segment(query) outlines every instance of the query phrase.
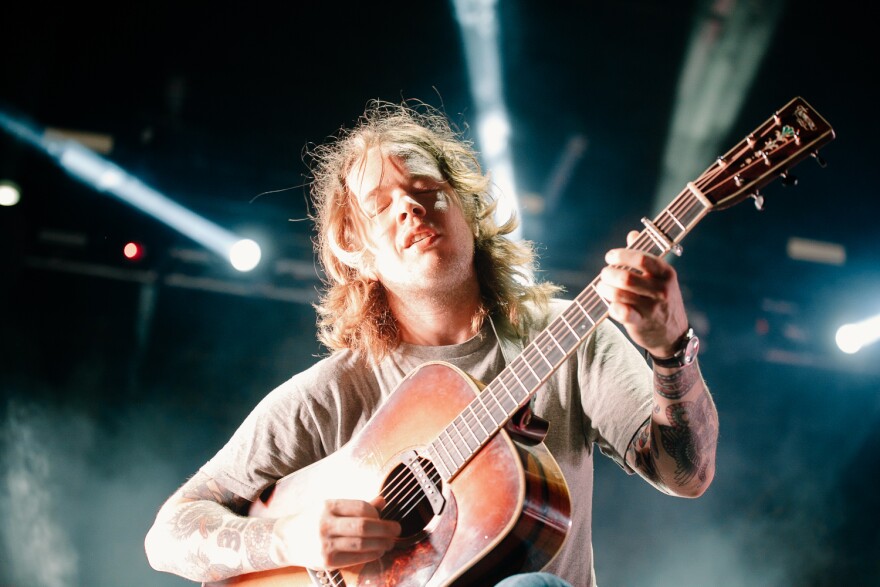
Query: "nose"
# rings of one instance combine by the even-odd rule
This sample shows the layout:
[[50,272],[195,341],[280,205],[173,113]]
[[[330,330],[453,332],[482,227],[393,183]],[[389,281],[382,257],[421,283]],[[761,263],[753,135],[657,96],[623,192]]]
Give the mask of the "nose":
[[397,198],[396,205],[396,215],[399,222],[405,222],[415,217],[424,217],[426,213],[425,207],[417,200],[408,194],[404,193]]

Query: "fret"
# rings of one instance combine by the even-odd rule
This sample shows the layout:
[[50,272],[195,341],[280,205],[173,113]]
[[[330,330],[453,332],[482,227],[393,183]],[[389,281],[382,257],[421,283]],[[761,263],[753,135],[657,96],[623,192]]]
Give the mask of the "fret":
[[[442,452],[439,450],[435,449],[435,452],[443,463],[445,469],[450,472],[447,478],[448,480],[457,469],[456,461],[452,456],[442,439],[439,436],[432,444],[432,446],[438,443],[443,450]],[[445,453],[446,457],[442,454]]]
[[537,352],[541,357],[544,361],[547,366],[552,370],[554,366],[547,358],[540,348],[540,345],[536,344],[535,343],[534,347]]
[[664,211],[673,221],[681,230],[682,235],[687,232],[686,228],[671,211],[670,208],[666,208]]
[[445,472],[438,471],[443,479],[448,480],[451,475],[451,471],[434,446],[433,441],[426,451],[428,453],[429,459],[436,469],[438,464],[442,465]]
[[598,299],[605,307],[605,309],[603,312],[603,314],[605,310],[606,312],[609,305],[607,301],[599,293],[596,287],[595,281],[591,282],[590,286]]
[[[506,421],[509,417],[510,413],[501,403],[495,392],[495,385],[490,385],[486,390],[491,398],[495,400],[495,404],[501,409],[502,415],[500,419],[496,420],[499,424]],[[501,381],[503,377],[504,373],[503,371],[495,380],[504,385]],[[493,415],[493,420],[495,419]]]
[[558,348],[561,354],[564,356],[566,355],[566,351],[565,350],[559,343],[555,337],[549,329],[545,331],[547,336],[549,337]]
[[[462,454],[453,438],[452,437],[449,431],[449,427],[444,429],[444,432],[451,443],[453,448],[458,455],[460,460],[458,461],[453,461],[460,464],[465,462],[467,460],[464,454]],[[454,455],[450,452],[450,456],[454,459]]]
[[577,306],[590,321],[594,326],[596,323],[596,319],[595,321],[586,309],[585,309],[577,297],[573,300]]
[[[452,421],[452,426],[461,438],[464,443],[468,448],[469,452],[467,456],[470,457],[480,445],[479,441],[461,417],[459,417]],[[459,424],[463,425],[470,434],[470,435],[476,442],[476,446],[472,446],[466,435],[461,430]]]
[[574,304],[563,314],[569,314],[570,323],[574,325],[577,335],[578,341],[574,344],[578,344],[587,334],[593,325],[592,319],[588,314],[589,322],[585,321],[579,317],[575,311]]
[[563,313],[560,317],[561,322],[565,324],[574,336],[577,340],[578,339],[578,335],[576,331],[572,327],[566,319],[564,314]]
[[476,421],[482,429],[486,437],[488,437],[490,433],[488,429],[483,425],[482,420],[477,412],[473,409],[473,402],[467,406]]
[[[516,364],[522,363],[524,361],[518,361],[511,365],[510,371],[516,381],[526,395],[527,395],[529,390],[529,386],[525,385],[516,372]],[[518,406],[521,400],[518,399],[514,398],[514,400]]]
[[[532,366],[530,361],[523,357],[523,361],[536,381],[536,384],[541,382],[542,376],[538,374]],[[528,389],[525,390],[528,392]]]
[[[515,408],[519,406],[519,402],[517,399],[510,391],[503,379],[503,373],[498,377],[496,379],[514,405],[510,407],[501,406],[504,408],[507,416],[511,415],[515,409]],[[515,378],[515,372],[514,375]]]
[[483,413],[487,415],[492,422],[492,428],[494,429],[498,427],[500,422],[494,418],[490,410],[483,401],[487,391],[491,397],[491,393],[488,389],[476,396],[476,401],[480,404]]
[[652,222],[644,217],[640,220],[646,228],[645,231],[653,241],[658,250],[661,255],[675,246],[673,242]]

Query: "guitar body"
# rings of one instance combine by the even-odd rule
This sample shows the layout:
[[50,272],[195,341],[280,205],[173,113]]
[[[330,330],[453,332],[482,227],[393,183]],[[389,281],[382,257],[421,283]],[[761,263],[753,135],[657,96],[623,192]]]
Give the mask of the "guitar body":
[[[248,574],[210,585],[261,587],[306,587],[321,584],[354,586],[381,585],[406,586],[489,585],[511,574],[542,569],[560,549],[570,525],[570,500],[567,487],[558,465],[543,444],[522,443],[502,429],[485,444],[450,483],[435,485],[444,499],[438,514],[425,503],[408,521],[400,520],[405,529],[397,546],[377,561],[333,571],[334,582],[321,583],[312,571],[295,567]],[[328,498],[371,500],[390,489],[400,475],[402,459],[413,451],[420,454],[481,391],[477,383],[455,366],[432,361],[411,372],[367,425],[340,450],[316,463],[278,481],[269,499],[253,503],[249,515],[259,517],[278,517],[317,508]]]

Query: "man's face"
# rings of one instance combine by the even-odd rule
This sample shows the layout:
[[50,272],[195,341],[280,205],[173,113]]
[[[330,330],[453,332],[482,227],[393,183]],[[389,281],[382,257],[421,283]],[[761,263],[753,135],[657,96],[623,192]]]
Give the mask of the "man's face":
[[384,155],[380,148],[372,148],[349,172],[346,181],[362,213],[354,212],[356,219],[364,224],[375,259],[372,269],[374,276],[390,290],[400,295],[418,293],[441,293],[475,277],[473,265],[474,237],[459,205],[452,197],[452,188],[442,177],[435,164],[418,157],[409,157],[406,161],[398,155]]

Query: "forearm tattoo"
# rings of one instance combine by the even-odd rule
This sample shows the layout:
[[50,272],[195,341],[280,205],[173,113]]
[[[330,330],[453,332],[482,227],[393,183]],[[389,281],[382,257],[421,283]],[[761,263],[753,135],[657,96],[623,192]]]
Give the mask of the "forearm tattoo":
[[638,432],[634,440],[630,445],[631,459],[635,463],[635,467],[643,473],[648,479],[656,484],[662,485],[662,481],[655,464],[660,455],[656,445],[652,445],[650,432],[652,419],[650,417]]
[[666,408],[666,415],[672,426],[658,425],[663,449],[674,459],[675,466],[674,481],[681,486],[687,485],[696,477],[701,484],[705,483],[710,462],[708,456],[714,436],[711,425],[710,403],[707,394],[702,394],[697,400],[672,404]]
[[[196,533],[207,542],[207,546],[196,550],[186,557],[187,568],[182,570],[190,576],[203,576],[214,580],[240,574],[245,571],[244,558],[249,562],[251,567],[256,570],[272,569],[277,566],[270,557],[274,519],[234,517],[227,510],[237,513],[244,513],[249,502],[222,487],[209,477],[200,473],[187,484],[182,492],[182,496],[193,501],[179,505],[170,521],[172,537],[182,541],[187,540]],[[211,557],[212,545],[226,553],[216,557]],[[230,561],[236,558],[233,553],[238,554],[239,564],[230,567]],[[217,563],[215,558],[223,559],[224,564]]]
[[697,368],[696,370],[696,363],[691,364],[670,374],[662,374],[654,371],[654,384],[656,392],[661,396],[670,400],[680,400],[694,386],[700,376]]
[[[672,484],[682,487],[690,485],[696,478],[701,485],[706,482],[712,462],[717,428],[712,401],[707,391],[688,401],[680,401],[702,380],[698,369],[693,364],[670,374],[654,373],[655,389],[658,395],[668,400],[675,402],[664,409],[655,403],[652,417],[641,427],[628,448],[629,462],[654,484],[665,490]],[[665,415],[668,425],[656,420],[661,414]],[[661,447],[668,457],[661,457]]]

